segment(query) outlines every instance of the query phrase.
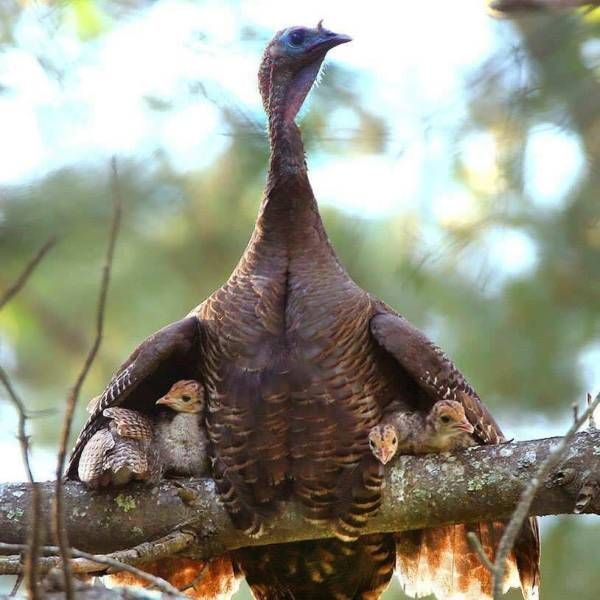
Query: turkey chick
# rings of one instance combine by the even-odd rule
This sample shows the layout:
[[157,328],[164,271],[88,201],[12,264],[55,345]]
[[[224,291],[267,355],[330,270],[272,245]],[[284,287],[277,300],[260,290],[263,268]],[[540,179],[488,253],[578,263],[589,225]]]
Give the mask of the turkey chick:
[[414,454],[437,453],[476,445],[473,435],[474,427],[468,420],[461,402],[449,400],[442,400],[435,403],[427,415],[422,413],[397,411],[386,414],[378,425],[371,429],[369,435],[369,445],[373,454],[382,464],[386,464],[399,452],[403,454]]
[[208,440],[205,424],[206,405],[204,388],[200,383],[194,380],[182,380],[175,383],[165,395],[158,400],[156,404],[170,409],[159,413],[156,423],[156,438],[163,470],[167,474],[178,476],[199,476],[207,473],[209,467]]
[[103,416],[108,420],[108,424],[93,435],[83,449],[78,467],[78,477],[88,488],[95,489],[103,487],[121,487],[132,481],[142,481],[149,484],[155,483],[160,479],[162,471],[158,454],[158,449],[154,443],[153,426],[152,421],[146,416],[136,411],[117,407],[104,409]]

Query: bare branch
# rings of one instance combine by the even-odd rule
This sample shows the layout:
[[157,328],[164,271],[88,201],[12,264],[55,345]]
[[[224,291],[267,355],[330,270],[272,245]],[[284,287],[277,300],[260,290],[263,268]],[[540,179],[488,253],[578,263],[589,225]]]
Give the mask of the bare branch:
[[[144,542],[132,548],[111,553],[105,556],[121,563],[134,566],[171,556],[186,549],[195,542],[196,537],[193,533],[180,531],[176,531],[160,539],[149,542]],[[120,570],[113,567],[109,569],[95,560],[78,558],[70,560],[71,572],[79,574],[87,573],[102,574],[111,574]],[[0,575],[19,574],[24,570],[19,556],[15,555],[0,559]],[[43,574],[55,569],[63,569],[62,559],[58,556],[47,556],[39,559],[39,572]]]
[[596,430],[597,428],[595,420],[594,410],[589,410],[589,408],[591,405],[593,400],[592,398],[592,394],[588,393],[587,393],[586,397],[586,401],[587,405],[589,411],[588,428],[590,430]]
[[122,197],[120,192],[116,159],[111,162],[113,209],[113,213],[105,262],[103,268],[102,277],[96,313],[96,335],[76,382],[67,397],[66,408],[60,440],[56,472],[54,515],[53,519],[55,536],[61,551],[64,571],[66,596],[67,600],[74,600],[74,595],[69,562],[69,542],[65,523],[63,486],[62,482],[68,442],[70,436],[72,420],[79,393],[99,349],[102,339],[106,302],[115,246],[120,226],[122,209]]
[[[575,410],[575,416],[573,424],[563,437],[559,439],[558,443],[540,464],[523,491],[519,502],[504,531],[498,546],[493,567],[493,594],[494,600],[499,600],[502,595],[503,580],[506,567],[506,560],[522,527],[523,523],[530,513],[531,506],[538,491],[547,479],[553,469],[566,453],[578,430],[588,420],[589,416],[600,403],[600,392],[580,417]],[[583,513],[584,506],[578,508]],[[577,504],[574,510],[578,509]]]
[[186,585],[180,588],[180,591],[183,592],[189,589],[192,589],[204,579],[208,570],[209,562],[207,562],[204,566],[196,576]]
[[14,389],[7,374],[0,365],[0,378],[18,414],[18,432],[17,437],[21,446],[22,457],[28,479],[32,486],[31,501],[28,511],[30,518],[30,523],[28,535],[28,549],[25,555],[24,577],[30,598],[34,599],[38,598],[37,579],[38,549],[40,545],[40,537],[39,526],[41,507],[40,489],[35,481],[30,461],[30,455],[29,438],[27,434],[27,420],[26,407]]
[[468,541],[472,548],[477,554],[479,558],[482,563],[489,571],[493,573],[494,566],[486,554],[481,543],[479,539],[475,533],[471,531],[467,533],[467,537]]
[[56,244],[57,238],[53,236],[46,241],[46,242],[30,260],[25,267],[21,274],[13,284],[6,289],[0,297],[0,310],[15,296],[26,283],[33,272],[51,248]]
[[27,414],[26,408],[24,404],[17,394],[13,387],[7,374],[0,365],[0,380],[4,386],[18,414],[18,430],[17,439],[19,440],[24,464],[28,480],[34,484],[34,477],[30,462],[30,458],[29,437],[26,432]]
[[[176,588],[164,580],[106,555],[97,555],[75,549],[76,548],[69,548],[69,555],[72,557],[79,557],[97,563],[109,566],[118,571],[126,571],[146,581],[159,590],[179,598],[183,598],[187,600],[187,596],[183,594]],[[19,552],[27,549],[25,544],[8,544],[0,543],[0,550],[11,552]],[[63,550],[56,546],[44,546],[40,549],[45,553],[57,554]]]
[[12,589],[10,593],[9,592],[9,596],[15,596],[17,593],[22,583],[24,578],[22,574],[18,574],[17,577]]
[[[15,391],[6,372],[0,366],[0,378],[18,414],[18,432],[17,436],[20,444],[23,461],[28,479],[32,485],[31,504],[29,508],[30,524],[28,538],[28,548],[25,554],[25,561],[24,578],[27,586],[29,597],[35,600],[38,596],[37,581],[37,570],[38,558],[37,554],[40,543],[39,528],[39,516],[41,508],[41,501],[39,488],[35,482],[30,462],[30,454],[29,439],[27,433],[27,411],[25,405]],[[0,310],[23,288],[36,268],[51,249],[56,244],[57,238],[53,235],[42,246],[27,264],[17,279],[0,297]],[[22,580],[18,579],[15,585],[15,593]]]
[[[182,527],[195,533],[197,541],[186,548],[180,555],[196,559],[219,555],[236,548],[332,537],[334,533],[333,526],[320,526],[305,522],[302,509],[296,502],[287,503],[281,513],[273,518],[267,531],[258,539],[250,538],[234,528],[211,479],[185,480],[185,487],[191,492],[183,499],[176,483],[165,480],[155,488],[133,485],[121,490],[88,492],[80,482],[65,482],[65,495],[68,533],[81,550],[106,554],[158,539]],[[450,455],[428,455],[417,457],[403,457],[388,469],[381,511],[366,524],[365,533],[404,531],[457,523],[509,519],[522,494],[540,465],[563,439],[557,437],[548,439],[477,447]],[[572,514],[577,497],[588,472],[600,472],[600,432],[581,432],[570,441],[568,457],[551,474],[535,496],[529,511],[529,515]],[[9,543],[24,543],[27,529],[22,510],[28,505],[31,490],[27,483],[0,484],[0,540]],[[51,539],[47,524],[50,509],[47,501],[42,508],[43,541]],[[585,513],[600,513],[600,504],[596,498],[586,506]],[[40,484],[50,491],[55,483]]]

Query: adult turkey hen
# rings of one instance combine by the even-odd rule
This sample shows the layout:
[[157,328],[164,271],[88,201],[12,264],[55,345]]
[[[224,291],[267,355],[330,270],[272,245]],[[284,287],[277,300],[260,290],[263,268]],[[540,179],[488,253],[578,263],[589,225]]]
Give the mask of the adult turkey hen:
[[[75,446],[68,473],[75,478],[80,449],[100,425],[103,409],[117,404],[149,412],[148,392],[163,394],[175,379],[201,379],[209,395],[207,422],[219,492],[235,524],[250,535],[259,535],[282,500],[293,494],[305,505],[306,518],[314,522],[335,521],[340,539],[271,546],[235,551],[235,559],[258,598],[377,598],[391,578],[396,555],[392,535],[359,536],[362,526],[379,505],[382,474],[371,470],[368,435],[392,400],[406,410],[426,410],[437,400],[425,373],[445,364],[437,354],[431,359],[431,344],[390,309],[356,285],[341,266],[325,232],[307,174],[302,138],[294,120],[317,75],[328,50],[351,39],[319,26],[315,28],[293,27],[278,32],[266,48],[259,71],[259,86],[269,124],[270,160],[266,189],[251,240],[229,280],[184,319],[167,327],[141,344],[108,385]],[[497,426],[474,394],[467,409],[483,431],[496,431]],[[447,373],[447,386],[454,386],[455,371]],[[530,551],[537,558],[537,538]],[[411,352],[407,357],[401,344],[408,344]],[[526,568],[537,569],[536,559]],[[436,383],[446,384],[440,374]]]

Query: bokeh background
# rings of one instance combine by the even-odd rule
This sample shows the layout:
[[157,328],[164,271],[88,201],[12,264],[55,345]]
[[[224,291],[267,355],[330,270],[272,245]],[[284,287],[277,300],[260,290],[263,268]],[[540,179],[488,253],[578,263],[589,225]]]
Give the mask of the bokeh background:
[[[370,3],[306,0],[299,2],[148,0],[78,0],[43,3],[0,0],[0,290],[7,287],[46,238],[57,234],[61,240],[18,296],[0,314],[0,360],[31,410],[43,411],[31,420],[36,477],[52,479],[65,395],[76,376],[93,335],[95,305],[111,210],[109,159],[117,156],[126,204],[109,297],[104,341],[77,408],[75,432],[84,421],[86,400],[100,391],[111,374],[139,341],[165,324],[182,317],[228,277],[249,238],[265,176],[268,145],[255,76],[262,49],[275,30],[294,24],[314,24],[323,17],[327,27],[353,35],[355,42],[333,50],[323,76],[301,116],[311,178],[330,236],[345,266],[358,283],[385,300],[426,331],[455,359],[510,435],[522,439],[558,434],[568,427],[572,405],[600,387],[600,10],[500,19],[490,14],[483,1]],[[600,592],[600,519],[592,517],[543,518],[543,600],[597,599]],[[22,480],[13,409],[0,389],[0,481]],[[396,586],[388,597],[403,597]]]

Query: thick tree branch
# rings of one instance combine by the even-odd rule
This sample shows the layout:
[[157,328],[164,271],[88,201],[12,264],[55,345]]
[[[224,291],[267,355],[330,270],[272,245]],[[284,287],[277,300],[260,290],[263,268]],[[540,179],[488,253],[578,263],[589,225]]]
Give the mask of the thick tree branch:
[[[213,480],[202,479],[186,482],[184,489],[168,480],[151,489],[136,486],[117,492],[89,492],[79,483],[70,482],[65,485],[65,494],[68,535],[79,549],[96,553],[113,552],[164,536],[180,528],[196,532],[197,541],[184,550],[186,556],[204,558],[241,547],[327,537],[333,535],[333,528],[319,527],[304,522],[299,507],[294,503],[287,504],[282,513],[272,521],[272,527],[259,539],[251,539],[234,529],[225,510],[218,501]],[[364,532],[399,531],[453,523],[510,518],[523,491],[541,463],[560,442],[561,438],[546,439],[474,448],[452,455],[430,455],[422,457],[403,457],[389,469],[382,510],[368,524]],[[573,440],[561,464],[554,468],[533,501],[529,515],[573,514],[579,492],[590,473],[600,473],[600,431],[579,433]],[[25,513],[30,500],[30,485],[25,483],[0,485],[0,541],[7,543],[25,543],[27,528]],[[596,498],[585,507],[585,512],[600,514],[600,502]],[[43,506],[43,516],[49,517],[49,506]],[[44,487],[49,493],[54,483],[44,483]],[[51,539],[45,530],[45,539]]]

